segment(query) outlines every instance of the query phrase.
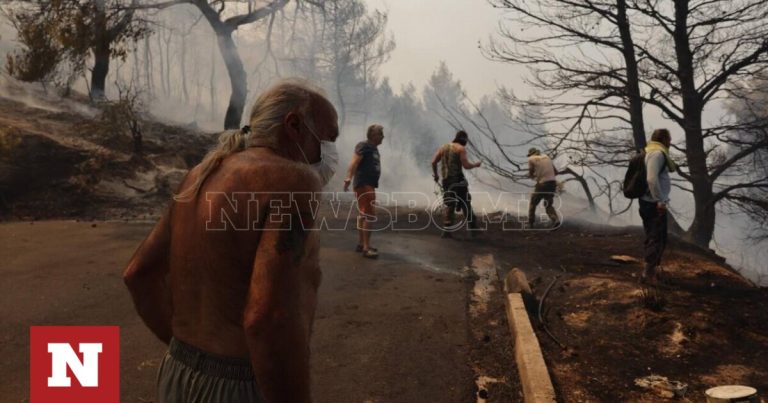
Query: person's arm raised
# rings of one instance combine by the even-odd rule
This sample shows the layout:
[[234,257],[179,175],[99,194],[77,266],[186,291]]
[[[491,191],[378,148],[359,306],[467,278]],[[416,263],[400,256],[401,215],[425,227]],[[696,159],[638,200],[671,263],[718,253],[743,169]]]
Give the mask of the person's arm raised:
[[254,260],[249,292],[243,319],[245,334],[257,383],[267,402],[303,403],[311,402],[309,352],[311,328],[317,301],[317,290],[320,281],[318,232],[311,230],[314,225],[313,215],[309,211],[308,193],[293,193],[291,199],[300,199],[293,203],[287,203],[283,200],[264,207],[269,208]]
[[170,209],[163,216],[139,247],[132,257],[123,273],[123,280],[130,292],[136,309],[139,315],[148,327],[159,339],[168,344],[172,336],[171,320],[173,311],[170,290],[166,283],[166,277],[169,271],[170,235]]

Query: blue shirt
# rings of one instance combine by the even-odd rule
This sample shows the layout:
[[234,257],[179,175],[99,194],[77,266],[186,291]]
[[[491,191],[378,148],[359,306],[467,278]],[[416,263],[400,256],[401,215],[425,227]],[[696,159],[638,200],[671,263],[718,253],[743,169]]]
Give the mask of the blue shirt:
[[362,157],[354,177],[353,188],[357,188],[361,186],[370,186],[377,188],[381,172],[380,155],[376,146],[367,141],[356,144],[355,153]]

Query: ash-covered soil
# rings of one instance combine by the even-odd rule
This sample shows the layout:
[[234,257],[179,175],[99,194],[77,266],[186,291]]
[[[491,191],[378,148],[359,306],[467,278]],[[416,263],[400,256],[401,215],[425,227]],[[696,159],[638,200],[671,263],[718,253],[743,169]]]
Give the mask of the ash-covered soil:
[[202,133],[193,127],[183,128],[158,123],[149,116],[140,122],[143,140],[141,153],[135,153],[133,140],[128,132],[101,110],[81,102],[77,98],[56,103],[35,99],[39,105],[31,106],[27,103],[0,96],[0,219],[13,220],[36,220],[61,218],[110,219],[140,219],[156,216],[167,207],[167,202],[188,169],[198,163],[215,141],[215,135]]
[[612,255],[627,255],[641,259],[643,237],[640,228],[611,228],[566,222],[565,226],[554,232],[491,232],[486,242],[497,247],[498,259],[506,263],[502,270],[518,267],[525,271],[539,300],[550,285],[557,278],[544,301],[542,312],[543,321],[557,340],[552,339],[537,320],[534,325],[561,400],[567,402],[656,402],[664,400],[661,396],[635,385],[634,380],[651,374],[686,383],[689,389],[682,401],[698,402],[706,400],[705,390],[718,385],[739,384],[755,387],[763,394],[768,393],[768,300],[768,289],[756,287],[744,279],[714,254],[673,238],[662,261],[665,282],[655,290],[657,301],[644,298],[637,277],[642,267],[641,262],[625,264],[611,260]]

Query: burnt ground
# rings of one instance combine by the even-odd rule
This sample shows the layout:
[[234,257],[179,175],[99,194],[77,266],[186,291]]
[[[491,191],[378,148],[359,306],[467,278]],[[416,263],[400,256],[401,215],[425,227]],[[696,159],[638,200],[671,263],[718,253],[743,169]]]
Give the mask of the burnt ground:
[[[768,390],[768,288],[760,288],[746,280],[714,253],[671,236],[662,264],[663,283],[644,292],[637,279],[641,269],[643,235],[640,227],[609,227],[567,220],[559,230],[521,231],[515,222],[505,231],[499,225],[489,224],[486,231],[473,240],[461,231],[452,239],[437,239],[438,230],[433,226],[416,233],[426,241],[450,249],[466,251],[472,255],[471,268],[478,257],[491,256],[499,279],[514,267],[525,272],[538,301],[549,290],[542,306],[542,320],[554,339],[546,331],[535,315],[531,318],[556,387],[559,402],[655,402],[667,400],[656,392],[635,385],[635,379],[652,375],[659,375],[688,385],[686,394],[678,401],[697,402],[705,400],[705,389],[726,384],[750,385],[764,395]],[[475,361],[507,363],[513,352],[510,347],[501,290],[491,289],[488,310],[473,327],[475,343]],[[503,396],[502,401],[518,395],[520,391],[508,391],[504,383],[490,387],[491,396]],[[610,259],[615,255],[629,256],[638,262],[622,263]],[[429,218],[421,213],[411,228],[420,228]],[[414,256],[434,253],[444,249],[414,251]],[[515,370],[500,366],[491,372],[502,373]],[[476,273],[470,273],[477,287]],[[647,291],[656,298],[647,298]]]
[[525,271],[539,299],[555,278],[557,279],[544,301],[543,320],[558,342],[549,337],[538,322],[535,327],[561,401],[570,402],[602,401],[656,402],[662,398],[634,385],[634,379],[654,374],[689,384],[688,392],[682,401],[698,402],[705,400],[704,391],[710,387],[727,384],[751,385],[763,394],[768,393],[768,290],[755,287],[733,271],[716,256],[677,239],[672,239],[663,260],[663,272],[666,282],[657,288],[660,304],[647,304],[636,279],[642,267],[640,263],[622,264],[610,260],[611,255],[628,255],[640,258],[642,253],[642,234],[640,228],[612,228],[567,224],[558,231],[494,232],[488,235],[487,244],[497,247],[500,259],[506,263],[502,270],[518,267]]
[[[163,210],[170,196],[187,171],[201,160],[209,147],[215,143],[215,135],[203,133],[191,127],[184,128],[162,124],[147,116],[141,121],[142,139],[142,153],[135,153],[133,141],[122,123],[114,119],[109,105],[99,109],[73,99],[54,102],[34,98],[34,102],[45,107],[30,106],[4,97],[0,93],[0,220],[20,220],[27,221],[62,218],[85,219],[148,219]],[[24,89],[0,88],[11,91],[11,95],[24,97]]]

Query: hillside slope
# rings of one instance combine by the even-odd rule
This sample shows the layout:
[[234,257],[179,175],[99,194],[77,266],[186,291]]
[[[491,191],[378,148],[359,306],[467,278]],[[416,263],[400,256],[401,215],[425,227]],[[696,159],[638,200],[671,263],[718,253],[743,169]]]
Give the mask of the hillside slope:
[[139,216],[154,216],[166,206],[168,198],[188,169],[198,162],[213,143],[213,135],[201,133],[193,129],[187,129],[161,124],[149,117],[141,122],[143,137],[143,152],[141,156],[133,154],[133,141],[130,135],[100,110],[73,99],[59,99],[41,96],[31,97],[26,94],[27,89],[6,86],[0,96],[0,218],[13,219],[41,219],[74,217],[95,218],[129,218]]

